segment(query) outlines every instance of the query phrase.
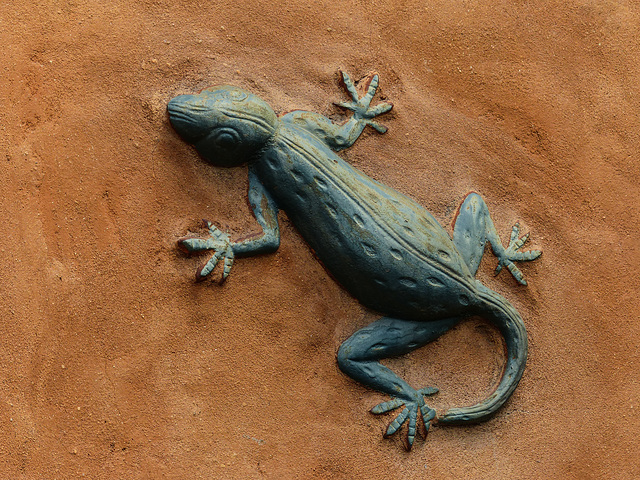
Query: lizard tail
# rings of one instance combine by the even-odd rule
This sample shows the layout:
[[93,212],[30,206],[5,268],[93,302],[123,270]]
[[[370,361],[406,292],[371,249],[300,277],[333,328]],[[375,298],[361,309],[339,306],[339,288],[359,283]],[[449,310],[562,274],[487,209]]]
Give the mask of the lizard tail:
[[439,423],[448,424],[475,423],[489,419],[509,398],[517,386],[524,372],[527,356],[527,333],[522,319],[516,310],[505,298],[482,286],[479,295],[486,307],[481,315],[494,324],[500,331],[506,343],[507,362],[500,381],[494,392],[483,401],[473,406],[450,409],[437,419]]

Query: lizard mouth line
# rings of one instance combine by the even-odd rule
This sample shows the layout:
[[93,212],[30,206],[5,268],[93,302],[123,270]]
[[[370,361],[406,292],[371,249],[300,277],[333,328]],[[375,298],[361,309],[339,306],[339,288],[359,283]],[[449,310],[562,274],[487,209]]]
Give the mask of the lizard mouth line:
[[177,120],[186,123],[196,124],[196,123],[191,117],[184,113],[179,111],[171,111],[170,109],[170,117],[172,121]]
[[202,139],[207,135],[208,131],[202,131],[202,127],[200,126],[198,121],[183,111],[175,108],[169,108],[168,110],[171,124],[179,134],[182,137],[190,143],[196,143]]

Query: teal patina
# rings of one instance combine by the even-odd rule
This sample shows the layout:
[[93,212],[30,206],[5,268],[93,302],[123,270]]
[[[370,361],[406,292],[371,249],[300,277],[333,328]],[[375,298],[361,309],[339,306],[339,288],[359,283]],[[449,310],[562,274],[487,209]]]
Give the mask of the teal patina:
[[392,435],[408,420],[408,447],[412,446],[418,427],[425,434],[437,413],[425,404],[424,396],[438,392],[430,386],[417,390],[380,363],[381,359],[405,354],[438,338],[462,320],[476,314],[494,323],[506,339],[507,363],[498,387],[487,399],[474,406],[450,409],[436,418],[439,423],[452,424],[484,421],[493,415],[513,393],[524,371],[527,354],[527,334],[521,317],[506,299],[485,287],[474,277],[488,241],[499,260],[498,270],[505,266],[521,284],[527,284],[513,261],[532,260],[541,255],[539,251],[519,252],[528,237],[519,238],[519,227],[514,225],[507,249],[502,245],[483,199],[474,193],[467,196],[458,210],[452,239],[427,210],[406,196],[379,183],[348,164],[334,152],[351,146],[368,124],[383,134],[386,129],[371,119],[393,108],[388,102],[369,108],[378,84],[378,75],[369,75],[361,84],[366,93],[361,97],[348,75],[342,72],[342,80],[352,100],[339,105],[355,112],[344,124],[336,125],[323,115],[297,110],[278,117],[262,99],[239,88],[225,86],[175,98],[167,105],[172,125],[211,165],[229,167],[249,163],[249,201],[263,233],[234,243],[229,236],[208,222],[209,238],[186,237],[178,245],[189,253],[213,249],[213,256],[197,273],[198,280],[206,277],[223,258],[223,279],[228,276],[235,257],[274,252],[279,246],[278,210],[283,209],[329,271],[363,305],[380,313],[383,318],[360,330],[342,344],[337,355],[341,371],[365,385],[390,395],[392,399],[373,408],[372,413],[383,413],[404,406],[385,434]]

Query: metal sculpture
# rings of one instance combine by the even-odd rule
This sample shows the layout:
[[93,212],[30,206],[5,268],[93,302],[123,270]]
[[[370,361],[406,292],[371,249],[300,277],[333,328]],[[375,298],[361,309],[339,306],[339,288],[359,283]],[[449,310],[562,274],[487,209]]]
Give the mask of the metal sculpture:
[[425,436],[437,412],[426,405],[424,397],[438,392],[435,387],[414,388],[378,361],[407,353],[433,341],[467,317],[479,315],[495,324],[505,339],[507,351],[506,366],[497,388],[488,398],[474,406],[450,409],[436,418],[439,424],[457,424],[487,420],[508,400],[523,374],[527,356],[527,334],[521,317],[508,301],[474,279],[487,241],[498,259],[498,272],[504,265],[521,285],[527,283],[513,261],[535,260],[541,251],[519,251],[529,236],[519,237],[518,223],[513,227],[508,247],[502,245],[483,199],[476,192],[466,196],[457,213],[452,239],[428,211],[411,199],[363,174],[334,153],[352,145],[368,124],[382,134],[387,130],[372,119],[392,109],[390,102],[370,107],[378,85],[378,76],[373,73],[360,82],[362,97],[348,75],[341,71],[341,79],[352,100],[338,104],[354,113],[340,126],[320,114],[296,110],[278,117],[265,101],[248,92],[230,85],[207,89],[196,95],[181,95],[168,102],[170,122],[184,140],[194,145],[199,154],[213,166],[228,167],[249,163],[249,202],[262,233],[234,243],[229,236],[208,222],[209,238],[186,237],[179,240],[179,247],[189,253],[213,250],[213,257],[195,274],[199,281],[211,273],[220,259],[223,264],[223,281],[229,276],[234,258],[277,251],[280,241],[277,213],[282,208],[328,270],[363,305],[381,314],[380,319],[355,333],[341,345],[337,356],[340,369],[354,380],[391,396],[391,400],[376,405],[371,412],[378,414],[402,407],[401,412],[387,428],[385,436],[391,436],[407,421],[407,445],[410,450],[418,430]]

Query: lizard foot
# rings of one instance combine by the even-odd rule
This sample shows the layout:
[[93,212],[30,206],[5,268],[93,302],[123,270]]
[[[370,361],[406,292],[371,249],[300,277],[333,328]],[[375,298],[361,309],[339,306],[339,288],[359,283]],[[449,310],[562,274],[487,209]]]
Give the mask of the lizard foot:
[[[398,416],[390,423],[384,436],[386,438],[396,433],[407,420],[409,421],[407,435],[407,441],[405,445],[407,450],[411,450],[418,429],[423,437],[426,438],[430,425],[432,419],[435,418],[436,412],[425,404],[424,396],[436,394],[439,389],[432,387],[426,387],[415,392],[415,399],[411,400],[407,400],[396,397],[392,397],[390,401],[380,403],[372,408],[371,412],[375,414],[382,414],[393,410],[401,406],[405,407]],[[418,422],[418,411],[420,412],[421,422]]]
[[530,261],[534,260],[540,256],[542,252],[538,250],[532,250],[521,252],[518,251],[527,241],[529,237],[529,233],[519,238],[520,227],[518,222],[512,228],[511,236],[508,247],[505,249],[504,254],[499,257],[499,261],[495,273],[496,275],[502,270],[503,266],[507,268],[517,281],[523,285],[527,285],[527,283],[523,276],[522,272],[515,266],[514,261]]
[[372,127],[380,133],[385,133],[387,128],[370,119],[375,117],[391,110],[393,106],[391,103],[382,103],[372,108],[369,108],[378,86],[379,82],[379,78],[377,74],[370,74],[364,81],[364,88],[367,92],[361,99],[353,82],[348,74],[344,71],[340,71],[343,85],[353,101],[336,103],[339,106],[353,111],[356,120]]
[[184,237],[178,240],[178,247],[186,253],[191,254],[203,251],[214,250],[214,254],[211,257],[204,265],[200,267],[196,273],[196,281],[202,281],[212,272],[220,259],[224,259],[223,275],[220,283],[224,282],[229,275],[234,259],[234,253],[231,244],[229,234],[223,232],[207,220],[202,220],[208,229],[210,234],[208,238],[200,238],[193,236]]

